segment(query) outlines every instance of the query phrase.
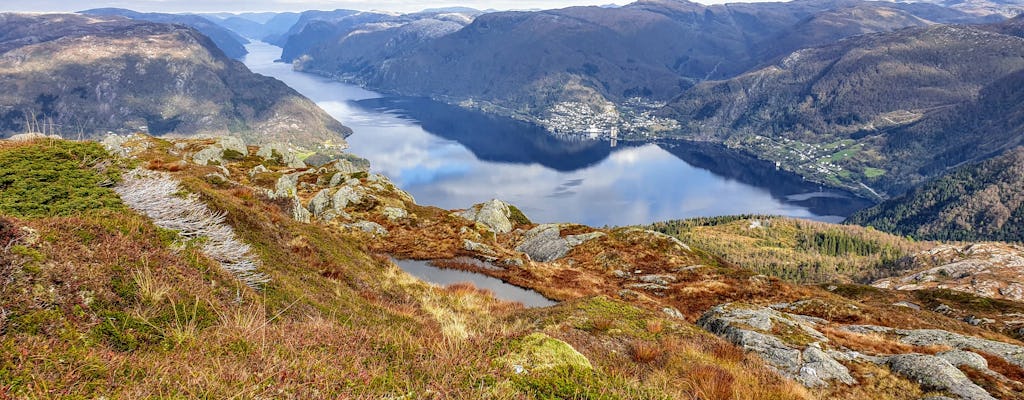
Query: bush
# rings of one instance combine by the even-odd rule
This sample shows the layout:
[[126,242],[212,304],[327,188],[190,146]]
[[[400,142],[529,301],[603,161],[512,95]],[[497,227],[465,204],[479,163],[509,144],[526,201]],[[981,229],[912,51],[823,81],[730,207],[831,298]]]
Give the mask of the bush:
[[119,209],[124,208],[115,192],[108,188],[118,180],[119,170],[112,162],[110,157],[100,144],[57,140],[59,141],[42,141],[23,146],[17,146],[0,150],[0,213],[21,217],[69,216],[105,209]]

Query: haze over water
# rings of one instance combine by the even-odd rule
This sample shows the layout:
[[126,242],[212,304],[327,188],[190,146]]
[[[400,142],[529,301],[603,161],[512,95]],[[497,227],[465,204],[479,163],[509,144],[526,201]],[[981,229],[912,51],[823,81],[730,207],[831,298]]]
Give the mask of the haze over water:
[[392,98],[322,77],[293,71],[290,64],[274,63],[282,49],[265,43],[253,42],[244,63],[254,72],[278,78],[315,102],[355,132],[348,139],[351,152],[371,160],[374,172],[384,174],[415,197],[418,203],[451,209],[467,207],[495,197],[514,204],[535,222],[571,222],[597,226],[638,224],[691,217],[757,213],[792,216],[836,222],[869,203],[824,190],[764,164],[717,149],[695,149],[688,143],[646,144],[619,143],[615,148],[603,141],[565,142],[556,139],[537,127],[510,119],[490,116],[423,99]]

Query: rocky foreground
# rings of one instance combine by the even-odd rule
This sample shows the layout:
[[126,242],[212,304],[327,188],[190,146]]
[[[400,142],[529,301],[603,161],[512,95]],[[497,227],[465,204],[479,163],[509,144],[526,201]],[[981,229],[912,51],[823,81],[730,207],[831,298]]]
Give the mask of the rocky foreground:
[[[282,146],[245,146],[230,139],[162,140],[140,135],[108,138],[106,161],[60,163],[61,156],[95,145],[49,140],[0,144],[0,155],[7,164],[36,163],[39,170],[62,167],[119,173],[118,183],[66,196],[103,196],[105,207],[61,214],[77,202],[29,212],[6,207],[1,238],[7,242],[0,295],[2,346],[0,388],[15,396],[72,395],[142,396],[163,393],[220,397],[236,394],[277,397],[705,398],[892,398],[1016,399],[1024,392],[1024,348],[1011,320],[1024,304],[932,290],[896,291],[860,285],[803,286],[756,274],[666,234],[635,228],[598,229],[574,224],[535,224],[513,206],[497,200],[454,211],[422,206],[359,158],[348,154],[321,164]],[[392,264],[391,257],[430,260],[438,266],[482,273],[540,293],[560,304],[531,310],[499,301],[467,284],[438,289],[411,278]],[[35,171],[0,169],[0,182],[12,176],[33,183]],[[99,374],[64,374],[64,368],[99,368]],[[19,188],[18,196],[50,206],[49,202]],[[992,319],[992,323],[965,322],[968,314]],[[192,392],[162,382],[192,382]]]

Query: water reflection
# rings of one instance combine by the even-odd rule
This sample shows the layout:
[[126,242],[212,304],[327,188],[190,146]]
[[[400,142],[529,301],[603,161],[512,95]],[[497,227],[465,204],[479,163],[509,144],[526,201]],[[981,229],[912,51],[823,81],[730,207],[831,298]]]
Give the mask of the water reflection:
[[687,217],[753,213],[774,214],[837,221],[868,203],[837,192],[824,191],[770,165],[715,147],[683,142],[647,143],[622,143],[613,149],[607,142],[558,140],[535,126],[515,120],[477,113],[426,99],[385,97],[356,87],[293,71],[289,65],[272,62],[280,55],[280,48],[254,42],[245,63],[256,72],[276,77],[313,100],[340,121],[353,128],[355,133],[348,140],[353,152],[371,160],[375,171],[386,175],[422,203],[447,208],[462,208],[497,197],[517,205],[535,222],[574,222],[597,226],[639,224]]
[[496,298],[506,301],[521,303],[528,307],[543,307],[558,304],[534,291],[509,284],[498,279],[477,273],[451,269],[444,269],[431,265],[428,261],[412,260],[393,260],[402,270],[424,281],[442,286],[446,286],[458,283],[471,283],[478,288],[491,291]]

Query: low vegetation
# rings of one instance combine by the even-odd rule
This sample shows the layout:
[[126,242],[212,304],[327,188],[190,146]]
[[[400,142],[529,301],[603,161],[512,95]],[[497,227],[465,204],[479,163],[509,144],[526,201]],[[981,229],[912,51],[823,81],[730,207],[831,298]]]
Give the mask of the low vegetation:
[[906,266],[899,261],[910,254],[925,249],[927,245],[867,228],[831,224],[779,217],[746,215],[740,216],[701,218],[655,223],[649,228],[674,236],[687,243],[759,273],[801,283],[844,282],[868,282],[900,272]]

